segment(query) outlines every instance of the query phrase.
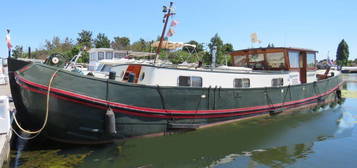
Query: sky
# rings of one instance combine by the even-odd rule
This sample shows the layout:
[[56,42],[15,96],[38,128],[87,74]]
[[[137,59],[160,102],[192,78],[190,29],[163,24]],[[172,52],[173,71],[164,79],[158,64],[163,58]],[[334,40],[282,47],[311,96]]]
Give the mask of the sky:
[[[231,43],[235,50],[244,49],[252,47],[266,47],[269,43],[273,43],[275,47],[293,47],[313,49],[319,51],[318,60],[327,58],[328,52],[331,59],[335,58],[337,46],[341,40],[345,39],[349,46],[350,59],[357,59],[357,1],[353,0],[218,0],[173,0],[176,11],[175,20],[180,22],[175,28],[176,33],[169,41],[185,42],[195,40],[206,45],[217,32],[225,43]],[[51,40],[55,35],[62,39],[68,37],[75,41],[80,30],[91,30],[95,36],[99,33],[105,33],[111,40],[116,36],[127,36],[133,42],[142,38],[146,40],[155,40],[162,32],[163,20],[162,5],[168,5],[170,1],[164,0],[82,0],[0,0],[1,5],[0,12],[0,39],[4,39],[0,46],[0,57],[7,57],[7,49],[5,41],[5,29],[11,29],[11,36],[13,45],[19,45],[25,48],[30,46],[33,50],[37,48],[43,48],[45,40]],[[252,45],[249,34],[256,32],[261,43]]]

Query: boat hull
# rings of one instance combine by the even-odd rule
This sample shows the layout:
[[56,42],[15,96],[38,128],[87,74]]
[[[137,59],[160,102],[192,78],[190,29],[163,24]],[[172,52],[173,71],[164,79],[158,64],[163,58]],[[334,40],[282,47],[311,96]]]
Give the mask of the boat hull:
[[[14,73],[11,81],[11,90],[19,95],[14,97],[14,101],[21,107],[19,113],[34,128],[39,128],[44,120],[47,106],[46,99],[49,95],[49,116],[44,135],[57,140],[72,143],[84,143],[91,144],[109,142],[114,139],[118,139],[149,135],[169,133],[180,130],[187,130],[249,117],[292,111],[304,108],[315,108],[336,101],[338,97],[336,93],[342,83],[340,75],[313,83],[282,87],[233,89],[213,87],[209,88],[171,87],[147,86],[100,79],[81,75],[61,70],[57,72],[51,85],[51,92],[47,96],[48,85],[51,77],[58,69],[42,64],[27,64]],[[107,131],[109,122],[106,113],[109,108],[114,110],[116,134]],[[9,67],[16,63],[16,59],[9,62]]]

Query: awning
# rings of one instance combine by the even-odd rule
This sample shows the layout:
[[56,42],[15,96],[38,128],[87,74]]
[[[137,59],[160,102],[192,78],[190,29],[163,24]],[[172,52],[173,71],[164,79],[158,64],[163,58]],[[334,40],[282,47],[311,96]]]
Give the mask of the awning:
[[129,57],[141,57],[152,56],[157,55],[155,53],[145,52],[139,52],[129,51],[128,54]]
[[[181,48],[186,46],[196,48],[196,45],[181,43],[183,42],[177,42],[163,41],[161,47],[161,48],[166,49],[175,50],[173,49]],[[157,41],[153,43],[150,45],[153,47],[158,47],[159,45],[159,41]]]

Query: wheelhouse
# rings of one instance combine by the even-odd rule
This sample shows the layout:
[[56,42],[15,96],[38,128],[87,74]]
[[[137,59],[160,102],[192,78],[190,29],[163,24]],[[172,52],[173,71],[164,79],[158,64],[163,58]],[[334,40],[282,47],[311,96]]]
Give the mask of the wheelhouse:
[[254,70],[259,70],[282,71],[296,71],[300,72],[300,83],[307,83],[307,72],[316,70],[316,55],[317,51],[307,49],[293,48],[288,48],[280,47],[278,48],[257,48],[241,50],[234,51],[229,54],[232,56],[233,66],[246,67],[252,68]]

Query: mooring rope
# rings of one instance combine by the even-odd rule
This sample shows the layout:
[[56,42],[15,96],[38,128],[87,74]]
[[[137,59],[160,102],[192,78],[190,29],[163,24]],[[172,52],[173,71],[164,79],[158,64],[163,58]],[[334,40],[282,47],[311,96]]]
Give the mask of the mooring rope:
[[57,69],[52,75],[49,81],[47,94],[46,103],[46,108],[45,119],[42,126],[39,130],[33,131],[27,130],[22,127],[17,120],[16,115],[15,116],[13,112],[13,117],[15,122],[17,126],[21,131],[26,133],[29,134],[38,134],[31,137],[27,137],[19,136],[21,135],[12,128],[13,132],[19,137],[22,139],[29,140],[27,139],[32,139],[39,135],[45,127],[47,125],[49,109],[49,102],[51,86],[54,78],[57,73],[60,69]]

